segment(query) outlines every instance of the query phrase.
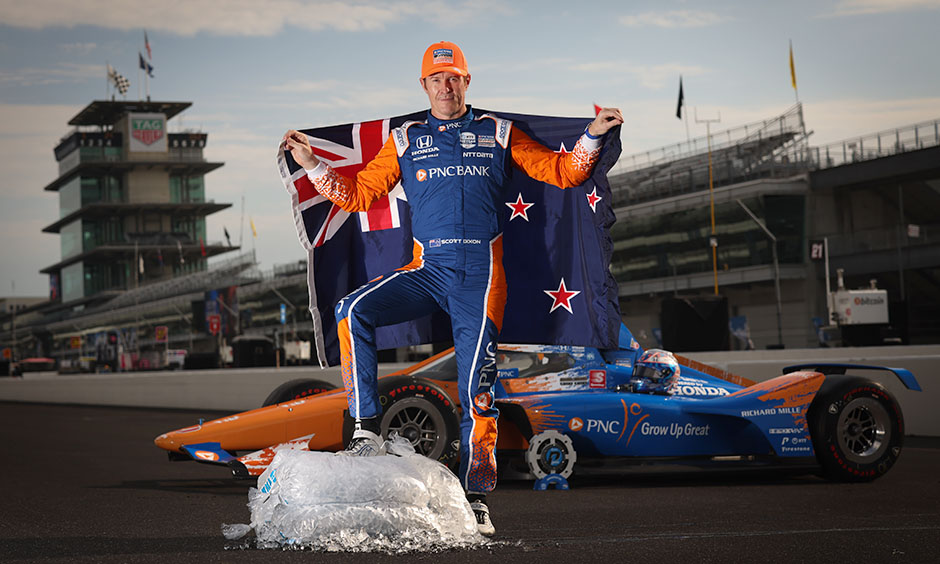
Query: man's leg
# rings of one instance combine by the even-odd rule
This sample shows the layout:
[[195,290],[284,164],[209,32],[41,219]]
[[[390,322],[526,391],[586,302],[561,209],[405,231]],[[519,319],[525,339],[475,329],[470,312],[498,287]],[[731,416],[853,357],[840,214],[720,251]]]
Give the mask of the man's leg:
[[461,459],[459,477],[477,517],[480,531],[485,534],[493,534],[494,530],[490,521],[485,496],[496,487],[496,461],[495,456],[498,411],[495,407],[492,388],[497,379],[496,356],[497,340],[501,326],[506,297],[505,279],[502,267],[501,238],[491,244],[488,268],[480,272],[466,272],[463,283],[449,296],[448,307],[451,316],[457,360],[460,401],[463,408],[461,427]]
[[435,278],[428,268],[418,270],[397,271],[373,280],[345,297],[337,304],[336,311],[337,327],[340,344],[343,380],[351,417],[355,419],[357,432],[363,430],[372,435],[360,434],[376,441],[380,432],[379,423],[381,412],[377,390],[377,370],[375,332],[376,327],[392,324],[429,314],[440,308],[429,290],[436,283]]

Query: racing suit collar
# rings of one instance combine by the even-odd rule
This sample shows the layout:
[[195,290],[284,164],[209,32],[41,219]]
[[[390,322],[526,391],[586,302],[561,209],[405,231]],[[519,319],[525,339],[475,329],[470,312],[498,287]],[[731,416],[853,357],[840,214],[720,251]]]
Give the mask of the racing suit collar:
[[450,129],[461,128],[474,119],[474,113],[471,105],[467,105],[467,112],[460,117],[452,120],[442,120],[434,117],[430,110],[428,110],[428,125],[435,129],[442,131]]

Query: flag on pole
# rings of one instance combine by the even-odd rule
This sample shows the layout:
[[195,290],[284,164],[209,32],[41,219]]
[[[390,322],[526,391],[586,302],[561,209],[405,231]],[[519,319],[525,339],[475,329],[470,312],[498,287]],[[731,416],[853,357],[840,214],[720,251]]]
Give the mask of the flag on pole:
[[129,80],[119,73],[108,63],[107,68],[108,78],[121,95],[125,95],[130,85]]
[[[620,326],[618,287],[609,269],[613,246],[608,228],[615,222],[607,173],[621,153],[619,129],[604,137],[604,147],[592,177],[580,187],[561,190],[517,172],[505,190],[504,265],[508,287],[504,321],[500,337],[503,342],[577,345],[610,348],[617,346]],[[294,162],[290,154],[279,149],[277,160],[284,184],[291,198],[293,216],[301,244],[307,250],[309,303],[313,324],[314,343],[321,366],[338,364],[339,349],[334,310],[336,303],[355,288],[412,260],[413,244],[409,205],[403,189],[399,185],[365,212],[347,213],[315,191],[303,168]],[[428,119],[425,111],[381,120],[304,130],[316,154],[341,174],[354,175],[374,158],[394,127],[407,121]],[[419,319],[377,329],[376,340],[379,349],[450,340],[452,331],[446,315],[440,312]],[[591,119],[500,114],[533,138],[551,148],[573,147]],[[526,205],[527,221],[513,221],[509,215],[518,211],[510,205],[520,198]]]
[[149,77],[154,78],[153,72],[154,68],[144,58],[139,51],[139,68],[145,71]]
[[596,117],[602,110],[602,107],[598,105],[596,103],[592,106],[594,106],[594,111]]
[[178,248],[179,256],[179,260],[181,267],[185,262],[185,261],[182,248],[181,243],[178,239],[176,242]]
[[148,59],[152,61],[152,53],[147,34],[146,30],[144,30],[145,48],[147,50],[148,54]]
[[223,226],[224,235],[227,241],[228,246],[232,246],[231,242],[230,235],[225,226]]
[[253,237],[257,239],[257,231],[254,223],[252,218],[250,216],[249,218],[250,226],[252,231]]
[[676,117],[681,120],[682,118],[682,108],[684,104],[684,95],[681,74],[680,79],[678,99]]
[[201,236],[199,239],[200,244],[201,254],[204,258],[208,255],[207,254],[203,238]]
[[797,87],[797,82],[796,78],[795,69],[794,59],[792,45],[792,41],[791,39],[789,49],[789,65],[790,67],[791,81],[792,86],[796,91]]

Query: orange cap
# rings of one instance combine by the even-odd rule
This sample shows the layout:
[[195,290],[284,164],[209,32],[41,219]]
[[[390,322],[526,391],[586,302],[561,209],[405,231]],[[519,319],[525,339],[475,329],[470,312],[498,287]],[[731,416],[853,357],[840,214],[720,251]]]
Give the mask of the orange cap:
[[421,74],[422,79],[439,72],[451,72],[463,76],[467,76],[469,72],[468,66],[464,55],[459,47],[455,44],[451,42],[441,41],[428,47],[423,56]]

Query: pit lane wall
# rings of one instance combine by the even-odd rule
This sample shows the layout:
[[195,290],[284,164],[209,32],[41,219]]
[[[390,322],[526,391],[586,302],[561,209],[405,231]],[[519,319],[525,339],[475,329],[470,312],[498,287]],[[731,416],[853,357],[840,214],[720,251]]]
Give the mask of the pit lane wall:
[[763,381],[779,375],[786,366],[815,362],[845,363],[904,368],[912,372],[922,388],[921,392],[908,390],[894,374],[884,371],[858,370],[847,373],[864,377],[882,383],[898,399],[904,416],[907,435],[940,437],[940,345],[914,345],[908,346],[797,349],[691,353],[682,354],[693,359],[757,381]]
[[[341,386],[340,368],[321,369],[309,367],[260,368],[108,374],[60,375],[53,373],[28,374],[23,378],[0,378],[0,401],[172,408],[234,412],[257,408],[274,388],[286,381],[299,378],[316,378]],[[892,373],[877,371],[860,371],[856,373],[884,384],[898,399],[905,415],[907,435],[940,436],[940,345],[915,346],[820,349],[803,349],[683,353],[687,357],[757,381],[762,381],[780,375],[784,366],[815,361],[853,363],[907,368],[916,376],[923,392],[908,391]],[[404,364],[380,365],[380,375],[405,368]]]
[[[310,378],[326,381],[338,387],[342,386],[341,368],[337,367],[322,369],[313,366],[275,367],[206,370],[137,372],[109,374],[59,374],[52,372],[26,374],[21,378],[0,378],[0,401],[159,408],[175,408],[214,411],[238,412],[260,407],[269,393],[282,383],[295,379]],[[409,364],[382,364],[378,374],[383,375],[406,368]]]

